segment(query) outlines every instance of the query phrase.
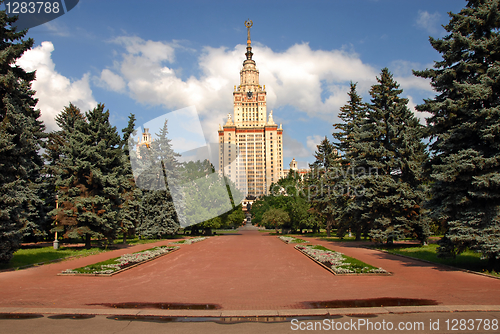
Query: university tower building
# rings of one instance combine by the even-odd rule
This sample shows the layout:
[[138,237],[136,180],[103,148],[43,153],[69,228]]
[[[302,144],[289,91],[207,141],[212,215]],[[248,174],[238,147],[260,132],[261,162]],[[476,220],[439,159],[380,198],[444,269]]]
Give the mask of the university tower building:
[[238,188],[246,191],[248,198],[257,197],[268,194],[270,185],[280,179],[283,175],[283,148],[282,137],[283,129],[274,122],[272,110],[268,116],[266,102],[266,92],[265,85],[261,86],[259,82],[259,72],[253,59],[250,35],[250,29],[253,21],[246,21],[247,33],[247,45],[243,67],[240,73],[240,85],[234,86],[233,97],[233,116],[229,112],[225,126],[219,126],[218,134],[219,142],[219,173],[223,174],[229,178]]

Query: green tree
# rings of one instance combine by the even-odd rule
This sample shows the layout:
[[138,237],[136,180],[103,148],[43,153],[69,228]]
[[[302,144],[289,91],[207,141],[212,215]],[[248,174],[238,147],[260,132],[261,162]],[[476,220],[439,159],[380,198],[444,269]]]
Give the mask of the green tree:
[[425,145],[421,142],[422,128],[417,119],[407,106],[408,100],[400,97],[402,91],[390,72],[385,67],[377,79],[378,84],[372,86],[370,93],[372,99],[359,132],[354,133],[352,148],[356,155],[352,160],[356,170],[354,186],[357,190],[352,205],[353,218],[358,217],[369,226],[370,236],[376,240],[389,242],[406,237],[417,237],[423,244],[427,240],[429,233],[427,220],[422,218],[422,205],[426,195],[422,184],[424,180],[422,166],[426,160]]
[[290,218],[288,214],[285,210],[277,208],[270,208],[270,209],[266,211],[263,215],[262,219],[262,223],[267,227],[269,226],[275,228],[276,232],[277,233],[278,233],[280,228],[286,227],[289,222],[290,222]]
[[139,225],[141,214],[141,207],[142,191],[136,186],[131,164],[129,150],[135,148],[135,141],[136,131],[134,131],[135,125],[135,114],[130,114],[127,127],[122,130],[123,135],[121,145],[123,150],[123,154],[122,158],[124,183],[122,185],[124,190],[123,197],[124,200],[122,209],[121,220],[121,228],[123,235],[123,243],[126,243],[127,235],[133,235],[135,232],[135,228]]
[[[44,168],[44,173],[46,176],[46,183],[47,195],[45,198],[46,209],[49,213],[56,208],[56,199],[57,191],[56,182],[58,178],[57,175],[60,171],[58,168],[63,156],[64,147],[69,145],[69,136],[75,129],[75,123],[78,121],[84,121],[85,119],[84,114],[81,113],[80,109],[70,102],[68,106],[63,108],[63,109],[55,118],[56,124],[58,125],[59,129],[48,134],[48,138],[45,147],[44,158],[46,162]],[[51,222],[52,232],[59,232],[64,233],[64,225],[57,225],[57,220],[53,221],[54,216],[49,216]]]
[[432,190],[432,198],[429,204],[435,219],[445,225],[447,231],[441,241],[439,250],[442,255],[454,255],[468,248],[479,251],[493,262],[500,260],[500,135],[498,130],[500,126],[500,33],[500,9],[498,0],[474,0],[469,2],[458,14],[449,13],[451,18],[448,24],[444,27],[448,33],[444,38],[438,39],[430,38],[431,46],[441,54],[442,60],[435,62],[434,69],[413,72],[417,77],[430,78],[437,95],[432,99],[425,100],[424,104],[417,106],[417,110],[431,113],[428,123],[428,129],[431,140],[432,164],[431,175],[433,181]]
[[40,111],[35,109],[36,101],[33,96],[35,92],[31,88],[31,83],[35,78],[35,73],[25,71],[15,63],[24,52],[32,47],[33,39],[24,40],[27,31],[15,32],[14,26],[17,18],[9,18],[4,11],[0,11],[0,32],[1,38],[0,51],[0,162],[0,263],[7,263],[18,248],[23,233],[28,234],[42,232],[43,227],[37,225],[44,219],[40,215],[40,210],[43,204],[40,199],[40,171],[43,165],[43,161],[38,153],[42,145],[45,127],[39,119]]
[[335,140],[333,144],[341,156],[334,168],[330,169],[327,175],[327,182],[331,190],[331,195],[327,198],[333,207],[332,214],[337,223],[337,236],[342,237],[349,231],[354,231],[357,240],[361,240],[361,234],[368,234],[368,221],[361,216],[366,209],[360,196],[363,196],[363,188],[359,185],[358,172],[365,170],[369,170],[369,166],[365,165],[361,166],[361,162],[358,147],[367,139],[366,136],[361,136],[363,123],[367,120],[367,112],[368,108],[367,104],[363,102],[357,91],[357,84],[351,82],[348,94],[349,98],[348,102],[340,109],[339,118],[343,121],[333,125],[336,130],[333,134]]
[[231,227],[237,227],[241,226],[245,218],[245,214],[242,209],[242,205],[240,203],[233,211],[228,214],[227,219],[227,225]]
[[339,166],[339,157],[337,151],[332,143],[325,137],[323,141],[317,146],[317,150],[314,155],[316,161],[310,165],[311,172],[306,179],[308,190],[308,198],[317,215],[322,216],[325,221],[327,236],[331,237],[331,230],[334,226],[335,220],[335,214],[338,208],[337,203],[338,198],[332,192],[336,182],[332,176]]
[[179,154],[174,152],[171,143],[171,139],[168,138],[168,123],[166,119],[164,124],[157,136],[156,140],[152,142],[151,148],[143,147],[141,151],[141,159],[147,162],[150,166],[139,177],[138,181],[143,189],[143,197],[141,207],[141,216],[142,220],[137,228],[137,232],[142,236],[148,238],[159,238],[163,236],[175,234],[180,227],[183,221],[183,216],[177,214],[176,208],[174,204],[174,200],[178,200],[177,204],[180,205],[182,200],[178,186],[181,176],[179,172],[180,164],[178,161]]
[[[68,143],[60,147],[60,155],[54,169],[59,198],[59,208],[52,211],[56,218],[59,228],[64,228],[64,236],[71,238],[84,237],[87,249],[91,247],[91,238],[106,238],[110,240],[114,239],[120,226],[120,214],[123,202],[123,155],[120,145],[121,139],[116,130],[109,122],[109,111],[104,111],[104,105],[100,103],[97,107],[85,114],[85,119],[81,119],[78,114],[72,115],[68,113],[69,119],[76,119],[73,129],[68,128],[70,132],[63,134]],[[61,118],[67,116],[63,114]]]

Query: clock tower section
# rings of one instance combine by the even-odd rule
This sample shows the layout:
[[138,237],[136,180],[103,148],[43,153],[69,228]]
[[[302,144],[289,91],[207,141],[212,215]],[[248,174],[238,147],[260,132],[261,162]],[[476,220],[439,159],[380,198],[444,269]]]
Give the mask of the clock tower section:
[[223,127],[219,127],[219,173],[223,174],[232,180],[238,188],[246,191],[249,197],[257,197],[268,194],[270,185],[278,181],[283,175],[282,137],[283,129],[274,122],[272,112],[268,115],[267,110],[265,84],[262,88],[259,82],[259,72],[253,59],[250,34],[251,21],[246,21],[245,25],[248,31],[247,36],[246,58],[243,62],[243,67],[240,72],[240,85],[234,86],[233,97],[233,118],[229,113],[227,122]]

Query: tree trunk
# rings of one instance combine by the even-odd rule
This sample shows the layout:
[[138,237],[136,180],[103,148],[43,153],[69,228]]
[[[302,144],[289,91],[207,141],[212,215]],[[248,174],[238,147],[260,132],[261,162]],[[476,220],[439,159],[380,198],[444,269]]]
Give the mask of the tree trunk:
[[356,236],[355,240],[358,241],[362,240],[361,239],[361,237],[362,233],[361,228],[357,228],[356,231]]
[[85,246],[86,249],[90,249],[91,247],[91,235],[87,233],[86,235]]
[[331,231],[332,223],[330,218],[327,218],[326,226],[327,236],[327,237],[331,237]]

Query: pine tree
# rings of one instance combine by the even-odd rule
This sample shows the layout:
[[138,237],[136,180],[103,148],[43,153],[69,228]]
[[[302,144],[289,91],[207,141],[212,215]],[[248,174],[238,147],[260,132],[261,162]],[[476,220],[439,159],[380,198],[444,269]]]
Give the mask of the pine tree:
[[174,199],[177,201],[177,205],[181,204],[182,198],[179,198],[181,193],[178,184],[181,180],[181,176],[179,172],[180,165],[177,159],[179,155],[173,151],[171,141],[168,137],[168,124],[167,119],[157,135],[157,140],[153,141],[150,148],[142,147],[140,154],[142,160],[150,166],[139,177],[138,182],[144,190],[141,206],[141,221],[136,231],[142,236],[148,238],[159,238],[165,235],[174,234],[180,227],[183,222],[184,215],[177,214]]
[[366,138],[360,136],[362,126],[367,117],[367,104],[363,102],[357,91],[357,84],[351,82],[348,94],[349,98],[347,104],[340,108],[339,118],[344,122],[333,125],[336,130],[332,135],[337,141],[333,143],[337,150],[341,152],[341,158],[335,170],[331,170],[328,176],[329,183],[334,191],[330,194],[331,201],[336,203],[335,206],[334,217],[338,224],[337,235],[342,238],[348,231],[354,231],[357,240],[360,240],[363,233],[367,235],[369,221],[361,215],[368,209],[364,205],[366,202],[359,196],[363,196],[363,182],[359,180],[356,171],[369,170],[369,166],[363,165],[357,150]]
[[428,121],[429,134],[432,139],[431,150],[433,154],[431,174],[433,182],[430,205],[435,219],[443,223],[447,230],[438,248],[442,255],[454,255],[469,248],[480,252],[492,261],[500,260],[500,134],[498,130],[500,126],[500,33],[500,5],[498,0],[474,0],[468,2],[465,8],[457,14],[450,13],[451,18],[449,24],[444,27],[449,34],[441,39],[430,38],[430,43],[442,56],[442,60],[435,62],[434,69],[413,72],[417,76],[431,79],[431,84],[439,95],[416,107],[421,111],[426,111],[432,114]]
[[42,230],[38,223],[43,219],[39,210],[43,204],[39,197],[41,179],[40,172],[43,162],[38,152],[42,145],[43,132],[45,128],[43,124],[39,119],[40,111],[35,108],[34,92],[31,88],[31,83],[35,78],[35,72],[27,72],[15,64],[25,51],[31,48],[33,44],[33,39],[22,40],[28,31],[14,32],[16,18],[9,18],[4,11],[0,11],[0,34],[1,38],[0,51],[0,186],[0,263],[7,263],[18,248],[23,233],[30,233]]
[[333,143],[331,143],[326,136],[317,147],[318,150],[314,153],[315,162],[310,165],[311,172],[307,178],[309,200],[316,213],[325,218],[327,235],[330,238],[331,229],[333,228],[336,214],[338,207],[338,199],[333,193],[335,188],[336,182],[332,174],[340,167],[339,157]]
[[135,125],[135,115],[131,114],[126,128],[122,129],[123,136],[121,145],[123,150],[123,168],[122,173],[124,178],[124,182],[122,185],[124,190],[123,197],[124,201],[121,213],[121,228],[123,235],[123,243],[126,243],[127,234],[133,234],[140,221],[140,216],[142,191],[136,186],[130,159],[130,149],[134,149],[135,145],[135,139],[136,131],[134,131]]
[[429,230],[427,220],[422,218],[422,205],[426,195],[422,186],[423,178],[422,166],[426,159],[425,146],[421,141],[422,131],[420,124],[412,112],[407,107],[408,100],[400,97],[402,91],[388,70],[384,67],[378,80],[378,84],[372,86],[370,93],[372,99],[366,114],[366,118],[361,127],[359,133],[355,134],[352,146],[356,156],[353,164],[357,169],[355,179],[358,192],[362,189],[364,193],[358,195],[354,201],[356,215],[369,224],[370,236],[376,240],[389,242],[406,237],[416,237],[424,244],[429,236]]
[[[48,134],[48,139],[45,146],[44,158],[46,162],[44,166],[45,181],[44,185],[45,191],[45,210],[49,213],[56,208],[57,192],[56,182],[58,178],[56,173],[59,173],[58,166],[63,156],[64,147],[69,144],[69,136],[75,129],[75,123],[78,121],[84,121],[85,118],[80,109],[71,103],[66,107],[54,118],[59,129]],[[51,223],[49,226],[53,227],[50,232],[59,232],[64,233],[64,226],[57,225],[57,221],[53,219],[55,217],[48,214],[47,215]]]
[[[84,237],[87,249],[91,247],[91,238],[105,238],[111,240],[115,238],[120,226],[120,213],[123,202],[123,154],[120,146],[121,140],[116,130],[109,122],[109,111],[104,111],[104,105],[100,103],[97,107],[85,114],[85,119],[79,119],[78,115],[74,124],[74,129],[63,135],[68,142],[60,148],[60,155],[55,167],[56,185],[59,196],[59,208],[52,211],[60,228],[65,227],[65,237],[73,238]],[[70,120],[75,119],[68,114]]]
[[352,82],[350,84],[350,90],[348,94],[349,98],[347,104],[340,108],[340,112],[338,116],[342,121],[342,123],[338,123],[333,125],[335,129],[340,131],[333,132],[333,136],[336,141],[333,146],[339,151],[342,152],[343,159],[342,160],[343,165],[349,165],[350,163],[349,158],[353,155],[351,143],[354,139],[353,137],[355,132],[365,118],[367,106],[357,92],[357,84]]

